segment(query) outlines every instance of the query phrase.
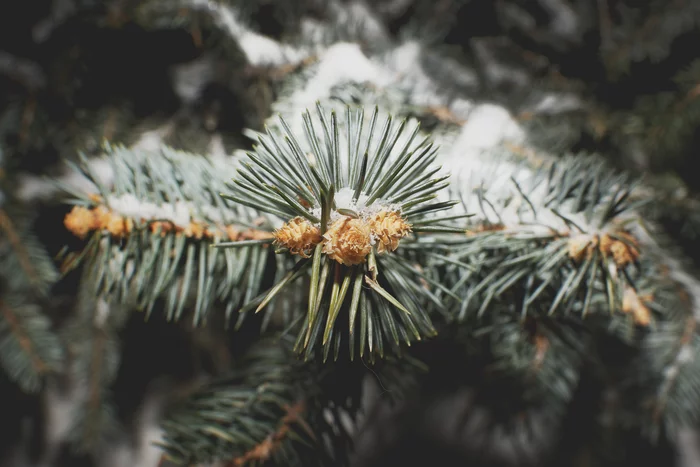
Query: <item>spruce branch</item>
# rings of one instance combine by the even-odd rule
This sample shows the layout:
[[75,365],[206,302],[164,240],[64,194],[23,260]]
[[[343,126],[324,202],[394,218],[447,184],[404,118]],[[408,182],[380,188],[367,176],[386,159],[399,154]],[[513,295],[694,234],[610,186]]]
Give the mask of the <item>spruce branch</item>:
[[[357,346],[361,357],[367,349],[370,357],[384,354],[385,342],[398,352],[401,341],[406,344],[433,335],[435,331],[423,305],[432,300],[439,309],[443,304],[418,281],[422,275],[412,262],[393,252],[402,244],[419,243],[422,235],[462,233],[462,229],[453,226],[441,214],[457,203],[452,201],[438,201],[437,196],[447,184],[435,175],[440,169],[432,167],[437,150],[426,137],[416,143],[420,129],[415,123],[409,133],[408,120],[396,124],[390,116],[382,123],[378,122],[378,107],[371,114],[367,129],[363,109],[345,108],[343,129],[335,110],[328,115],[319,103],[314,116],[307,110],[302,116],[307,147],[303,148],[285,120],[280,117],[280,126],[257,135],[258,145],[254,146],[231,186],[232,194],[222,193],[223,198],[275,215],[286,222],[273,233],[278,253],[289,253],[300,257],[294,269],[261,300],[257,312],[266,305],[267,301],[309,268],[311,276],[308,307],[295,348],[308,359],[320,342],[325,360],[333,348],[336,359],[343,334],[349,341],[351,358]],[[336,323],[341,316],[350,321],[347,328]],[[221,246],[237,247],[240,242]]]
[[70,368],[69,374],[80,388],[82,396],[80,402],[72,415],[73,422],[70,440],[79,452],[96,452],[115,430],[118,424],[110,392],[110,388],[116,377],[121,357],[121,346],[117,333],[124,323],[128,315],[127,310],[120,306],[110,306],[106,301],[93,297],[91,287],[82,287],[79,298],[77,313],[62,330],[61,337],[67,343],[69,356]]
[[[599,314],[582,321],[598,344],[597,367],[608,374],[606,383],[612,398],[606,412],[607,426],[616,429],[633,429],[657,442],[662,434],[671,438],[676,437],[683,428],[695,425],[700,415],[700,405],[696,404],[694,395],[700,388],[700,382],[697,378],[697,356],[700,349],[697,330],[697,282],[684,271],[682,264],[674,259],[674,249],[661,248],[643,236],[641,230],[634,230],[639,236],[644,253],[639,259],[638,266],[629,271],[629,282],[625,288],[621,311],[610,316]],[[614,346],[601,344],[610,344],[612,339],[618,343]],[[614,356],[609,354],[610,349],[617,349]],[[661,236],[659,243],[668,241]]]
[[638,219],[637,209],[643,200],[632,200],[630,196],[635,185],[623,175],[610,171],[598,158],[568,157],[533,169],[526,167],[521,171],[503,168],[502,180],[507,187],[497,186],[499,181],[491,181],[488,189],[480,185],[464,190],[463,202],[466,208],[480,212],[468,236],[451,250],[451,256],[455,261],[473,264],[473,270],[453,282],[452,292],[465,296],[456,318],[463,320],[468,313],[484,314],[493,300],[511,291],[524,291],[525,295],[517,300],[522,318],[526,317],[534,305],[547,307],[547,314],[575,312],[583,316],[594,310],[618,310],[622,307],[626,286],[634,286],[629,274],[644,251],[626,225]]
[[0,275],[10,291],[30,291],[40,297],[48,297],[50,288],[58,278],[58,271],[42,246],[31,232],[27,216],[10,215],[5,209],[0,208],[0,231],[4,234],[0,240]]
[[562,414],[565,405],[571,398],[579,377],[579,370],[588,338],[582,333],[582,329],[549,319],[545,316],[536,318],[530,317],[522,323],[515,315],[506,312],[498,314],[491,324],[491,331],[488,338],[495,363],[494,367],[508,374],[519,374],[528,385],[529,397],[548,401],[550,408]]
[[[342,427],[338,415],[338,407],[326,406],[324,396],[318,392],[318,369],[299,362],[290,351],[291,342],[286,339],[263,338],[250,349],[233,372],[200,388],[175,407],[162,424],[165,432],[161,446],[165,452],[165,456],[175,462],[184,464],[222,461],[231,466],[253,465],[270,461],[287,465],[325,465],[328,461],[335,465],[343,464],[347,449],[348,433],[333,433]],[[326,444],[321,436],[329,435],[338,439]],[[331,420],[324,419],[324,413],[331,416]]]
[[[96,188],[92,193],[75,193],[75,206],[65,219],[65,226],[78,237],[89,239],[83,251],[73,254],[65,264],[66,268],[76,267],[87,259],[97,293],[117,303],[132,303],[150,315],[157,301],[163,299],[168,319],[180,320],[188,302],[194,305],[193,323],[203,323],[216,300],[226,302],[226,315],[229,320],[242,304],[251,300],[257,295],[265,273],[270,249],[264,247],[273,240],[268,227],[265,231],[266,219],[242,207],[231,206],[218,196],[231,169],[229,165],[164,147],[156,152],[140,151],[107,147],[108,160],[114,172],[112,186],[104,186],[85,163],[78,168]],[[245,241],[245,245],[238,249],[223,251],[210,247],[228,240]]]
[[[684,383],[680,379],[682,374],[681,367],[692,362],[694,358],[692,355],[697,353],[698,339],[697,332],[697,321],[690,316],[682,328],[682,332],[675,336],[680,337],[677,341],[673,359],[668,362],[669,364],[665,371],[665,376],[661,384],[658,389],[657,396],[652,412],[652,419],[654,423],[658,423],[668,404],[674,391],[685,392],[691,388],[683,388],[679,383]],[[697,415],[691,418],[691,422],[697,419]]]
[[[245,60],[250,65],[260,67],[283,67],[289,65],[293,66],[307,58],[310,54],[306,50],[293,46],[286,42],[279,42],[272,38],[255,31],[256,24],[250,24],[246,17],[248,13],[245,2],[231,2],[220,0],[209,2],[202,2],[194,0],[178,0],[174,1],[148,0],[123,13],[138,24],[151,28],[158,27],[185,27],[190,30],[195,45],[202,45],[202,31],[210,33],[206,45],[221,50],[238,62]],[[292,15],[286,14],[283,19],[288,25],[301,20],[299,12],[295,11]]]
[[665,158],[677,156],[691,138],[700,122],[700,60],[695,60],[673,78],[677,88],[673,91],[638,97],[632,112],[619,113],[611,118],[619,123],[622,133],[627,136],[639,139],[652,158],[657,159],[663,154]]
[[633,385],[643,388],[639,403],[643,408],[640,423],[646,433],[656,440],[662,431],[674,438],[683,427],[696,425],[700,417],[700,407],[695,396],[700,389],[700,381],[697,377],[700,351],[700,336],[698,332],[698,317],[694,312],[696,296],[691,298],[686,294],[685,285],[679,284],[661,267],[657,267],[656,279],[646,279],[656,285],[653,295],[648,303],[654,314],[654,330],[645,334],[640,340],[640,351],[635,363],[630,370],[626,382],[628,386]]
[[[700,8],[695,2],[684,0],[676,0],[667,2],[651,2],[644,8],[631,7],[620,2],[616,16],[621,19],[620,23],[613,26],[612,31],[608,31],[607,40],[602,43],[602,58],[610,76],[614,79],[628,72],[631,64],[648,58],[653,61],[657,61],[668,55],[673,41],[681,31],[686,31],[695,27],[700,23]],[[600,15],[609,15],[609,5],[602,3]]]
[[[490,431],[497,432],[523,429],[531,422],[530,417],[536,413],[535,419],[547,419],[549,424],[559,424],[573,398],[587,354],[591,350],[592,336],[579,317],[547,316],[546,306],[534,306],[532,312],[523,319],[520,314],[520,300],[524,293],[507,295],[493,300],[484,316],[469,315],[457,326],[450,321],[440,333],[441,338],[461,349],[466,359],[466,368],[461,369],[462,375],[477,392],[476,405],[486,405],[494,426],[483,427]],[[502,396],[494,399],[492,392],[500,392]],[[475,370],[476,375],[468,375]]]
[[51,322],[36,305],[23,303],[18,297],[10,297],[6,295],[0,301],[0,362],[7,374],[27,392],[35,392],[41,389],[43,385],[43,378],[51,372],[60,372],[64,357],[64,349],[58,337],[51,329]]
[[0,364],[11,379],[27,392],[38,392],[43,386],[44,378],[51,373],[60,371],[64,352],[61,342],[53,331],[51,319],[44,312],[51,289],[59,275],[46,251],[33,234],[29,217],[15,209],[15,199],[7,191],[8,180],[4,171],[7,162],[2,147],[0,148]]

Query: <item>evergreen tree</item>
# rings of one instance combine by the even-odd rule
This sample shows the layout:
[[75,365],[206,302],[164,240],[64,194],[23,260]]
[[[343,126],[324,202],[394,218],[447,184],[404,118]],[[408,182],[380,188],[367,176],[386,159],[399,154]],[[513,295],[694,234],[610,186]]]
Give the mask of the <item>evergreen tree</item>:
[[416,0],[140,0],[51,0],[0,6],[0,425],[0,466],[127,465],[334,465],[435,464],[627,466],[641,462],[680,463],[690,455],[700,412],[699,185],[693,169],[700,122],[700,58],[694,45],[700,34],[699,2]]

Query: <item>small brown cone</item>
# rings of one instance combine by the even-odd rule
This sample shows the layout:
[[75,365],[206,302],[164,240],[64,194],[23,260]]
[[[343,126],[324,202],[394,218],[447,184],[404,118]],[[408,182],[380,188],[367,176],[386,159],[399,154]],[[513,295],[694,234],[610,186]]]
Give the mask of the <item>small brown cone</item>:
[[318,228],[302,217],[295,217],[274,232],[275,243],[288,249],[293,254],[299,255],[305,258],[309,256],[314,246],[321,242],[322,238]]
[[325,242],[322,251],[332,259],[344,265],[354,265],[364,263],[371,250],[371,230],[369,225],[362,219],[355,219],[345,216],[333,222],[324,235]]
[[370,224],[371,230],[374,235],[376,240],[377,252],[381,254],[387,251],[396,251],[400,240],[411,232],[411,226],[400,216],[398,212],[391,211],[389,212],[379,212],[370,219]]

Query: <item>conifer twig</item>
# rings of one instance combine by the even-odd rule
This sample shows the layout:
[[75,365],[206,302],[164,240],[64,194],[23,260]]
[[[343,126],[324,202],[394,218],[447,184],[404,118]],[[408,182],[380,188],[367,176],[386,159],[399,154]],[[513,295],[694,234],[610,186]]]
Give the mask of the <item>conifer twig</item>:
[[665,407],[671,392],[678,378],[681,374],[681,367],[693,358],[691,346],[696,333],[697,321],[693,316],[687,318],[684,329],[679,341],[675,357],[669,366],[664,371],[663,383],[659,387],[658,392],[653,405],[652,420],[654,424],[658,424],[665,411]]
[[0,355],[0,362],[8,376],[27,392],[36,392],[42,388],[44,377],[50,373],[59,371],[63,368],[64,349],[57,335],[52,332],[50,320],[42,312],[38,306],[26,303],[26,298],[19,296],[7,295],[0,300],[0,347],[4,350]]
[[[98,192],[77,192],[65,186],[66,191],[75,195],[74,206],[64,219],[66,228],[80,238],[88,238],[87,244],[81,252],[68,255],[64,270],[87,262],[93,272],[90,276],[98,292],[111,301],[132,303],[149,316],[159,299],[165,298],[165,312],[169,319],[181,319],[187,302],[194,301],[193,320],[196,324],[203,323],[216,301],[224,301],[227,322],[257,295],[266,270],[270,243],[274,240],[267,218],[240,206],[232,206],[217,195],[225,187],[228,175],[235,173],[235,165],[163,147],[155,152],[107,147],[107,160],[114,172],[112,182],[106,186],[85,162],[76,168],[95,186]],[[241,242],[238,248],[222,252],[211,245],[224,245],[228,240]],[[128,264],[131,271],[125,274],[124,268]]]
[[29,337],[22,327],[21,323],[17,316],[9,306],[4,301],[0,299],[0,308],[2,314],[21,347],[29,357],[32,363],[32,366],[37,374],[43,374],[48,371],[48,366],[35,350],[34,345]]
[[287,405],[283,406],[287,413],[281,420],[279,425],[276,431],[267,436],[264,440],[243,454],[227,463],[227,467],[240,467],[250,462],[264,462],[270,459],[274,450],[278,449],[281,443],[288,435],[291,429],[291,424],[301,424],[310,436],[314,436],[310,428],[306,425],[301,417],[305,407],[304,402],[300,401],[291,406]]
[[[406,119],[395,123],[391,115],[380,124],[378,106],[370,115],[366,126],[364,109],[345,106],[344,112],[326,112],[321,104],[317,103],[314,115],[308,110],[301,115],[307,147],[303,146],[284,118],[280,117],[278,126],[257,134],[257,142],[231,186],[232,194],[222,193],[223,198],[278,216],[285,223],[274,232],[274,245],[282,252],[301,257],[295,268],[309,267],[311,275],[307,313],[303,318],[295,349],[309,359],[319,343],[325,360],[333,348],[336,359],[343,334],[348,336],[351,359],[358,349],[361,358],[368,350],[370,360],[383,355],[387,346],[394,350],[435,334],[429,315],[422,304],[430,303],[439,309],[445,307],[438,295],[420,285],[421,279],[436,285],[413,265],[421,260],[408,261],[395,251],[405,244],[417,255],[424,237],[439,249],[439,237],[465,233],[457,220],[465,219],[469,215],[445,216],[444,212],[456,205],[458,201],[438,201],[438,194],[448,185],[446,177],[436,177],[440,167],[433,167],[438,148],[419,133],[419,125]],[[259,301],[258,312],[296,276],[291,272]],[[339,316],[347,316],[348,327],[339,325]],[[459,300],[458,296],[448,293],[451,298]]]
[[286,465],[325,465],[345,455],[337,444],[341,437],[329,445],[316,433],[343,430],[336,413],[342,407],[329,405],[325,395],[317,392],[321,379],[328,371],[314,364],[300,362],[291,351],[292,342],[284,337],[280,339],[264,338],[253,346],[243,357],[238,367],[226,376],[210,382],[191,394],[169,414],[163,424],[165,431],[162,444],[168,458],[180,463],[206,463],[219,460],[232,467],[260,463],[267,461],[282,462]]
[[[72,367],[73,377],[80,381],[83,396],[73,413],[73,429],[70,436],[71,440],[79,451],[92,452],[99,448],[101,441],[105,440],[117,424],[113,403],[107,391],[116,378],[121,357],[120,348],[116,340],[116,332],[123,324],[128,315],[123,307],[110,305],[102,299],[93,297],[90,286],[84,286],[79,295],[77,313],[63,329],[63,339],[69,342],[76,363]],[[87,276],[89,271],[82,273]]]
[[16,253],[19,263],[24,271],[30,282],[37,288],[41,282],[40,277],[34,266],[32,261],[17,232],[12,221],[3,208],[0,208],[0,227],[5,233],[12,247]]

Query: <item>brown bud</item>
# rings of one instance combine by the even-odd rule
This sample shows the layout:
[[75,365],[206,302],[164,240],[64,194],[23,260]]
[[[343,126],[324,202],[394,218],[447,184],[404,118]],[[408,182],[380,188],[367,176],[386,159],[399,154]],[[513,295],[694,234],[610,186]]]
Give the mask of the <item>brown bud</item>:
[[310,255],[312,250],[315,245],[321,242],[322,238],[318,228],[302,217],[295,217],[274,232],[275,243],[288,249],[292,254],[296,254],[306,258]]
[[387,251],[393,251],[397,249],[400,239],[407,235],[411,232],[411,227],[396,211],[386,212],[382,211],[374,215],[369,222],[372,233],[375,235],[377,248],[377,252],[381,254]]
[[342,264],[349,265],[354,265],[364,263],[371,250],[371,231],[369,226],[363,219],[355,219],[345,216],[333,222],[324,235],[325,242],[322,251],[332,259]]
[[75,206],[64,218],[64,226],[75,235],[81,238],[85,238],[89,232],[96,228],[96,219],[92,210],[81,206]]

